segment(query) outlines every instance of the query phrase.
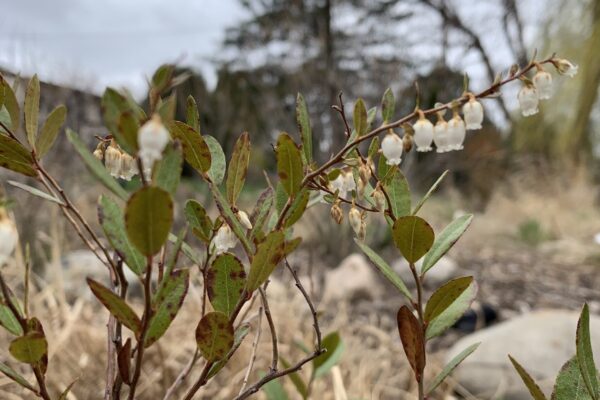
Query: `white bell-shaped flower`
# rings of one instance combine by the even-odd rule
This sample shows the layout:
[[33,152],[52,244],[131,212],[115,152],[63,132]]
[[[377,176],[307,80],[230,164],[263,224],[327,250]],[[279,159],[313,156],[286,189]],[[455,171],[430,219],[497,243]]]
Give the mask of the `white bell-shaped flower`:
[[468,102],[464,104],[463,109],[462,109],[467,130],[477,130],[482,128],[482,124],[484,117],[484,112],[482,104],[478,101],[471,95]]
[[138,172],[137,164],[135,158],[131,157],[128,153],[122,153],[121,162],[121,167],[120,178],[128,181],[132,179]]
[[252,224],[246,212],[241,210],[238,210],[236,214],[239,220],[243,226],[247,229],[252,229]]
[[434,127],[434,142],[436,146],[437,153],[442,153],[450,151],[448,143],[448,123],[443,119],[444,118],[440,116]]
[[18,241],[18,232],[16,226],[14,222],[9,216],[4,209],[0,209],[0,266],[8,261],[8,260],[15,249]]
[[403,143],[401,138],[396,134],[392,130],[386,135],[382,141],[381,146],[382,151],[387,160],[387,165],[397,165],[401,163],[402,159],[403,147]]
[[534,86],[524,85],[520,90],[518,94],[518,100],[520,105],[521,111],[523,116],[529,116],[537,114],[539,111],[538,104],[539,106],[539,99],[537,90]]
[[387,205],[387,201],[385,195],[382,190],[379,183],[378,183],[375,189],[371,194],[371,198],[372,197],[376,207],[379,211],[385,211]]
[[212,244],[214,248],[215,254],[219,254],[225,252],[231,248],[235,247],[237,242],[237,238],[227,223],[224,223],[219,229],[213,239]]
[[362,213],[353,205],[348,214],[350,224],[356,235],[359,240],[364,240],[366,233],[366,222],[364,217]]
[[417,152],[426,152],[432,150],[431,143],[432,145],[434,134],[434,127],[432,123],[427,119],[425,117],[423,113],[419,111],[419,118],[413,126],[414,132],[413,140],[417,147]]
[[578,66],[565,59],[559,59],[555,61],[553,61],[553,63],[557,70],[560,74],[569,76],[570,77],[574,77],[578,72]]
[[552,96],[552,75],[546,71],[540,70],[535,74],[533,78],[533,82],[538,93],[538,96],[540,100],[550,99]]
[[109,172],[113,177],[118,178],[121,176],[122,154],[120,150],[116,146],[113,142],[106,150],[104,154],[105,166]]
[[452,119],[448,122],[447,137],[447,148],[450,150],[459,150],[463,149],[463,144],[466,134],[466,128],[464,122],[457,112],[456,112]]
[[162,153],[170,139],[169,132],[163,124],[159,115],[155,114],[152,118],[141,127],[138,132],[138,138],[139,156],[144,167],[144,173],[147,178],[149,175],[155,162],[162,158]]

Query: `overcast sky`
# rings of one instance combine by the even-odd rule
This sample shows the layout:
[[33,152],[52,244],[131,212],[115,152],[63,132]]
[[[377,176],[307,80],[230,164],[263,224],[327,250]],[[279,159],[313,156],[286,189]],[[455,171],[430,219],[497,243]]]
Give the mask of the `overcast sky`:
[[0,0],[0,66],[28,75],[37,72],[42,79],[58,83],[66,83],[100,93],[106,85],[126,86],[139,96],[145,92],[146,78],[157,66],[166,61],[177,61],[200,68],[211,86],[215,82],[215,76],[209,60],[217,54],[226,27],[233,25],[244,16],[237,0],[68,0]]

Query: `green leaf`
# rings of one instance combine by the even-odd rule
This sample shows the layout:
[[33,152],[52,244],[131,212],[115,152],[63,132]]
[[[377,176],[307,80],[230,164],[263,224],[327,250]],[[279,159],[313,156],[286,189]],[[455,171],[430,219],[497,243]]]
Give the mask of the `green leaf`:
[[246,281],[246,274],[243,266],[239,259],[232,254],[228,253],[222,253],[215,258],[206,276],[206,281],[208,296],[215,311],[218,311],[230,316],[234,310],[244,289]]
[[367,111],[363,99],[359,98],[356,102],[354,106],[353,117],[353,121],[354,129],[356,132],[358,137],[363,136],[367,132],[368,128],[367,115]]
[[141,322],[135,311],[131,309],[129,305],[122,299],[106,287],[90,278],[87,278],[87,283],[94,294],[97,298],[117,320],[132,331],[136,336],[140,333],[141,327]]
[[416,216],[405,216],[397,219],[394,223],[392,233],[393,239],[396,246],[409,263],[414,263],[426,254],[434,243],[435,236],[432,227],[423,219]]
[[188,290],[189,282],[189,270],[183,269],[174,271],[168,276],[164,277],[152,301],[153,314],[149,324],[145,339],[144,346],[148,347],[161,338],[168,329],[170,325],[175,318],[181,307]]
[[13,340],[9,346],[9,352],[14,358],[21,362],[29,364],[35,364],[41,361],[48,351],[48,343],[43,333],[38,331],[32,331]]
[[283,231],[273,231],[266,236],[264,241],[257,246],[257,250],[252,260],[246,286],[249,293],[253,292],[265,282],[271,274],[277,265],[285,255],[284,250],[284,241],[285,237]]
[[25,124],[28,142],[33,147],[35,146],[38,127],[39,110],[40,90],[40,84],[36,73],[29,81],[25,94],[24,106]]
[[345,346],[338,332],[332,332],[322,339],[322,347],[327,351],[320,355],[313,360],[313,374],[314,378],[318,378],[328,373],[340,360],[343,354]]
[[[300,396],[305,400],[307,399],[309,394],[308,389],[306,384],[298,372],[294,372],[287,375],[290,379],[297,391]],[[284,368],[290,368],[291,364],[283,357],[280,356],[280,360]]]
[[273,191],[271,187],[267,187],[261,194],[254,209],[250,218],[253,225],[253,227],[249,235],[249,239],[252,240],[256,237],[259,232],[261,232],[269,216],[274,199],[273,196]]
[[473,281],[472,275],[451,280],[440,287],[432,294],[428,302],[427,302],[424,314],[424,320],[427,322],[431,321],[441,314],[459,298],[461,294],[465,292]]
[[234,344],[234,331],[227,315],[220,312],[210,312],[203,317],[196,328],[196,339],[199,350],[205,359],[209,362],[215,362],[225,357]]
[[221,214],[226,217],[227,221],[239,240],[240,240],[246,249],[252,249],[253,247],[246,234],[246,228],[242,226],[238,219],[234,214],[231,206],[224,197],[218,188],[214,185],[209,185],[212,194],[216,204]]
[[417,319],[407,306],[402,306],[397,313],[397,319],[398,329],[401,340],[406,356],[418,382],[422,380],[421,374],[425,365],[425,342],[423,332]]
[[10,117],[10,124],[9,126],[14,133],[18,132],[20,125],[20,113],[19,104],[13,89],[3,77],[1,77],[0,85],[4,88],[4,102],[3,104],[7,111]]
[[375,156],[380,148],[380,141],[378,136],[375,136],[372,140],[369,146],[368,153],[368,157],[372,160],[374,160]]
[[383,123],[386,124],[392,121],[395,110],[395,99],[391,88],[387,88],[383,95],[381,103]]
[[117,129],[112,133],[120,147],[134,157],[138,150],[138,134],[140,127],[140,123],[136,116],[133,113],[130,109],[119,114],[117,121]]
[[426,336],[427,340],[440,335],[446,330],[456,323],[460,318],[469,308],[477,293],[477,285],[474,280],[469,287],[443,312],[438,316],[429,322],[426,331]]
[[187,125],[191,126],[196,132],[200,132],[199,113],[197,105],[195,100],[193,96],[189,95],[187,98],[186,109],[186,119]]
[[133,245],[130,241],[126,233],[123,212],[116,202],[105,196],[101,196],[98,208],[98,218],[105,234],[111,245],[123,259],[129,268],[138,276],[142,274],[146,268],[146,261],[144,257]]
[[211,163],[211,154],[208,146],[201,135],[191,127],[180,121],[174,121],[168,124],[169,130],[174,138],[180,140],[182,144],[185,159],[191,166],[202,174],[209,170]]
[[209,371],[206,379],[210,379],[214,376],[226,365],[227,361],[231,356],[239,347],[244,339],[250,331],[250,325],[247,323],[243,323],[235,330],[234,337],[234,343],[227,356],[222,359],[215,362]]
[[303,177],[303,168],[301,155],[300,151],[290,136],[286,133],[281,133],[278,139],[276,148],[277,168],[277,173],[287,194],[292,198],[300,190]]
[[287,228],[295,224],[302,216],[306,210],[310,195],[310,192],[306,189],[302,189],[299,193],[295,198],[291,205],[286,217],[284,226]]
[[546,397],[540,388],[535,381],[529,374],[513,357],[509,355],[509,359],[525,384],[531,395],[534,400],[546,400]]
[[433,193],[439,186],[447,174],[448,174],[449,170],[445,170],[443,174],[437,179],[428,191],[414,208],[411,214],[415,216],[424,204],[430,197]]
[[35,392],[36,390],[28,381],[17,372],[4,363],[0,362],[0,371],[10,379],[17,383],[23,387]]
[[213,225],[211,220],[204,208],[200,203],[191,199],[185,202],[184,212],[186,219],[191,227],[194,234],[200,239],[207,243],[210,241],[212,233]]
[[222,148],[218,141],[213,137],[209,135],[204,135],[203,137],[206,143],[209,148],[211,156],[211,163],[208,175],[213,183],[216,185],[220,185],[225,177],[226,167],[226,158]]
[[475,343],[464,350],[453,358],[434,379],[429,385],[426,392],[426,395],[430,395],[453,371],[459,364],[477,349],[480,343]]
[[306,103],[304,98],[302,94],[298,93],[296,103],[296,119],[299,130],[302,143],[302,147],[307,163],[311,164],[312,158],[312,133],[310,124],[310,120]]
[[174,121],[176,112],[177,100],[176,93],[174,92],[167,97],[163,102],[163,100],[159,101],[157,112],[163,121],[168,124]]
[[23,331],[22,327],[10,308],[2,302],[0,305],[0,325],[4,327],[8,331],[14,335],[17,336],[23,335]]
[[181,148],[176,145],[171,146],[167,146],[162,158],[155,164],[153,174],[153,182],[159,187],[172,194],[174,194],[179,186],[183,165],[183,157]]
[[152,86],[159,92],[165,89],[169,84],[171,80],[174,70],[174,66],[171,64],[163,64],[157,69],[153,75],[152,80]]
[[13,186],[21,189],[33,195],[49,201],[54,202],[60,205],[65,204],[61,200],[49,194],[31,186],[15,181],[10,180],[6,182]]
[[48,152],[53,145],[60,131],[60,129],[66,120],[67,110],[64,105],[60,105],[53,110],[48,116],[41,129],[40,135],[37,139],[35,147],[38,157],[41,158]]
[[85,144],[74,131],[67,129],[67,137],[84,162],[84,163],[88,169],[98,180],[101,183],[119,197],[124,200],[128,198],[128,194],[109,173],[101,162],[90,152]]
[[[275,379],[270,381],[264,385],[262,389],[266,396],[267,400],[288,400],[289,398],[283,386],[279,380]],[[266,374],[261,373],[261,378]]]
[[[399,168],[395,168],[393,174],[391,173],[390,179],[386,179],[384,183],[384,187],[389,195],[392,207],[392,212],[396,218],[397,218],[409,215],[411,211],[411,200],[409,187],[406,179]],[[380,178],[386,176],[379,174]],[[383,154],[380,158],[384,158]]]
[[166,240],[170,231],[173,220],[173,204],[170,195],[162,189],[155,187],[143,187],[134,193],[127,203],[125,214],[125,221],[126,231],[129,239],[143,255],[148,257],[158,253]]
[[235,144],[227,172],[226,185],[227,199],[231,205],[235,205],[238,197],[243,187],[245,180],[248,168],[250,153],[250,142],[248,132],[244,132],[238,139]]
[[598,372],[595,365],[591,343],[590,331],[589,310],[587,303],[586,303],[583,308],[578,322],[576,334],[576,355],[580,371],[589,393],[594,400],[598,399],[599,393]]
[[379,270],[389,282],[391,282],[407,299],[412,300],[412,296],[410,292],[400,277],[393,270],[384,259],[380,257],[377,253],[364,243],[357,239],[355,239],[355,242]]
[[442,231],[424,259],[421,268],[421,274],[425,274],[430,269],[449,251],[466,230],[469,226],[474,216],[469,214],[470,215],[465,215],[458,218],[451,223]]
[[104,122],[109,131],[114,135],[118,143],[127,146],[127,142],[122,139],[118,126],[121,113],[132,109],[126,97],[121,94],[115,89],[107,87],[103,95],[101,101],[101,106]]
[[0,166],[15,172],[28,176],[35,177],[37,173],[33,165],[33,159],[30,152],[17,141],[5,135],[0,135]]
[[72,388],[77,381],[79,379],[75,379],[74,381],[70,383],[60,395],[58,399],[59,400],[67,400],[67,397]]
[[579,368],[579,364],[576,355],[566,363],[561,369],[557,377],[552,395],[550,400],[593,400],[588,391],[583,377]]

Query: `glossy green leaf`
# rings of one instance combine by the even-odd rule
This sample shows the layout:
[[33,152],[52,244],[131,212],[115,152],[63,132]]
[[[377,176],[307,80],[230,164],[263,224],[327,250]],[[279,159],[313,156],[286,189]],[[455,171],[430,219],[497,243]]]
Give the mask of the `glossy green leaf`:
[[388,281],[392,283],[407,299],[412,300],[412,296],[405,284],[399,276],[392,269],[387,262],[368,246],[364,243],[357,239],[355,239],[355,242],[361,249],[365,254],[378,269]]
[[33,177],[37,175],[37,173],[34,167],[33,160],[31,153],[15,140],[5,135],[0,135],[0,166],[10,170],[24,175]]
[[0,305],[0,326],[4,327],[8,331],[14,335],[19,336],[23,334],[23,330],[22,327],[10,308],[2,302]]
[[245,180],[248,168],[250,153],[250,142],[248,133],[244,132],[238,139],[235,144],[227,172],[226,185],[227,199],[231,205],[235,205],[238,197],[243,187]]
[[117,121],[117,129],[112,133],[120,147],[133,156],[137,153],[138,147],[138,134],[140,127],[140,122],[130,109],[119,114]]
[[329,372],[340,360],[343,354],[345,346],[338,332],[332,332],[323,338],[322,343],[322,347],[327,351],[320,355],[313,360],[313,376],[316,378],[323,376]]
[[186,121],[187,125],[191,126],[196,132],[201,132],[200,128],[199,115],[198,107],[194,98],[192,95],[188,95],[186,102]]
[[128,267],[138,276],[144,272],[146,267],[146,259],[136,248],[130,241],[126,233],[123,212],[116,202],[105,196],[101,196],[98,208],[98,218],[104,232],[111,245],[123,259]]
[[469,287],[443,312],[429,323],[426,330],[426,336],[427,340],[440,335],[446,330],[455,324],[468,309],[475,298],[477,293],[477,285],[474,280]]
[[2,373],[10,379],[23,387],[35,392],[36,390],[26,379],[7,365],[1,362],[0,363],[0,372]]
[[29,81],[25,94],[24,106],[25,126],[28,142],[33,148],[35,146],[37,133],[38,133],[39,106],[40,94],[40,83],[36,73]]
[[291,205],[286,217],[284,226],[287,228],[293,226],[302,216],[306,210],[310,196],[310,192],[306,188],[301,190],[295,198]]
[[435,236],[432,227],[423,219],[416,216],[405,216],[397,219],[394,223],[392,231],[393,240],[396,246],[409,263],[414,263],[426,254],[434,243]]
[[420,273],[424,274],[436,264],[452,247],[467,229],[471,223],[474,215],[469,214],[457,218],[444,229],[437,238],[435,242],[424,258]]
[[127,235],[129,239],[144,256],[151,256],[159,252],[167,238],[170,231],[173,220],[173,204],[170,195],[162,189],[155,187],[143,187],[134,193],[127,203],[125,214],[125,223]]
[[144,346],[149,347],[163,336],[177,315],[182,305],[188,289],[189,283],[189,269],[175,270],[169,276],[165,276],[152,300],[153,313],[148,328],[145,339]]
[[38,157],[41,158],[51,149],[66,119],[67,111],[66,107],[64,105],[60,105],[53,110],[48,116],[41,129],[39,137],[37,138],[35,147]]
[[309,164],[312,160],[312,132],[310,122],[310,118],[308,112],[307,106],[304,98],[302,94],[298,93],[296,101],[296,119],[299,130],[302,143],[302,148],[306,160]]
[[229,253],[222,253],[215,258],[206,276],[206,281],[208,296],[215,311],[218,311],[230,316],[234,310],[244,289],[246,281],[246,275],[243,265],[237,257]]
[[98,180],[101,183],[119,197],[124,200],[128,198],[128,194],[109,173],[101,162],[90,152],[85,144],[74,131],[67,129],[67,137],[82,159],[88,169]]
[[354,129],[356,132],[358,137],[362,136],[368,131],[367,112],[366,107],[363,99],[359,98],[356,102],[354,106],[353,117],[353,121]]
[[283,231],[273,231],[266,236],[264,241],[257,246],[257,250],[252,260],[246,286],[247,290],[251,293],[263,284],[271,274],[277,265],[285,256],[284,249],[284,241],[285,237]]
[[153,172],[153,177],[152,181],[159,187],[172,194],[175,193],[180,182],[183,166],[183,157],[181,147],[174,145],[169,145],[164,152],[163,157],[155,164]]
[[531,395],[534,400],[547,400],[545,395],[535,381],[530,375],[513,357],[509,355],[509,359],[523,381]]
[[[384,187],[389,195],[392,207],[392,211],[395,217],[397,218],[409,215],[411,212],[411,198],[408,183],[406,179],[398,167],[388,179],[385,180]],[[380,180],[385,176],[380,174]]]
[[303,168],[301,155],[300,151],[290,136],[286,133],[281,133],[277,141],[276,153],[277,163],[277,173],[287,194],[292,198],[300,190],[303,177]]
[[214,362],[226,357],[228,353],[234,344],[234,331],[228,316],[220,312],[210,312],[203,317],[196,328],[196,339],[199,350],[205,359],[209,362]]
[[427,322],[431,321],[441,314],[459,298],[461,294],[465,292],[473,281],[472,275],[451,280],[440,287],[432,294],[426,305],[424,315],[424,320]]
[[593,399],[597,400],[599,395],[598,372],[595,365],[591,343],[590,330],[590,322],[589,309],[586,303],[583,308],[578,322],[576,334],[576,355],[580,371],[589,393]]
[[402,344],[407,358],[412,369],[415,374],[416,380],[420,382],[423,378],[421,374],[425,365],[425,342],[423,332],[418,320],[407,306],[402,306],[397,313],[397,321],[398,329]]
[[49,194],[31,186],[15,181],[10,180],[6,182],[12,186],[13,186],[21,189],[33,195],[52,202],[62,205],[65,204],[61,200]]
[[434,379],[429,385],[425,394],[429,395],[450,375],[459,364],[477,349],[480,343],[475,343],[464,350],[453,358]]
[[38,331],[32,331],[11,341],[9,348],[10,354],[18,361],[29,364],[35,364],[41,361],[48,351],[48,343],[43,333]]
[[204,135],[203,137],[206,143],[209,148],[211,155],[211,165],[208,174],[212,182],[216,185],[220,185],[225,177],[226,167],[226,158],[222,148],[218,141],[213,137],[209,135]]
[[593,400],[593,397],[589,393],[583,377],[579,368],[579,364],[576,355],[566,363],[561,369],[556,379],[554,389],[550,400]]
[[387,88],[382,98],[381,104],[383,123],[386,124],[393,120],[393,118],[395,111],[395,98],[391,89],[392,88]]
[[182,143],[185,160],[195,169],[201,173],[205,173],[209,170],[211,163],[211,154],[208,146],[201,135],[191,127],[184,123],[179,121],[174,121],[168,124],[169,130],[174,138],[178,140]]
[[141,325],[141,321],[133,309],[122,299],[106,287],[90,278],[87,278],[87,282],[93,293],[96,297],[118,321],[128,328],[137,335],[140,333]]

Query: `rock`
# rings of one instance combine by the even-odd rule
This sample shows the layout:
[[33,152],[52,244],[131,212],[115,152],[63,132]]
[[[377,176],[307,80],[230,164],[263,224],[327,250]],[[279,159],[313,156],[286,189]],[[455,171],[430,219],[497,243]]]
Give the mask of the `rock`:
[[[477,351],[468,357],[454,372],[453,378],[479,399],[501,398],[507,400],[527,400],[532,399],[525,386],[509,361],[508,354],[512,355],[536,380],[547,395],[551,393],[555,378],[563,364],[575,354],[575,334],[579,313],[561,310],[541,310],[531,312],[469,335],[458,341],[447,353],[447,362],[471,344],[482,342]],[[592,344],[596,360],[600,359],[600,317],[590,316]]]
[[[452,259],[447,256],[443,256],[426,274],[425,285],[432,288],[437,287],[451,279],[459,276],[460,274],[458,264]],[[404,258],[400,258],[392,264],[392,268],[402,279],[409,288],[414,288],[414,279],[407,262]],[[423,258],[416,263],[416,265],[418,270],[420,270]]]
[[338,267],[326,273],[323,300],[328,301],[343,299],[355,299],[361,297],[371,299],[375,298],[373,294],[380,288],[379,278],[377,273],[366,258],[361,254],[354,253],[350,255],[343,260]]

